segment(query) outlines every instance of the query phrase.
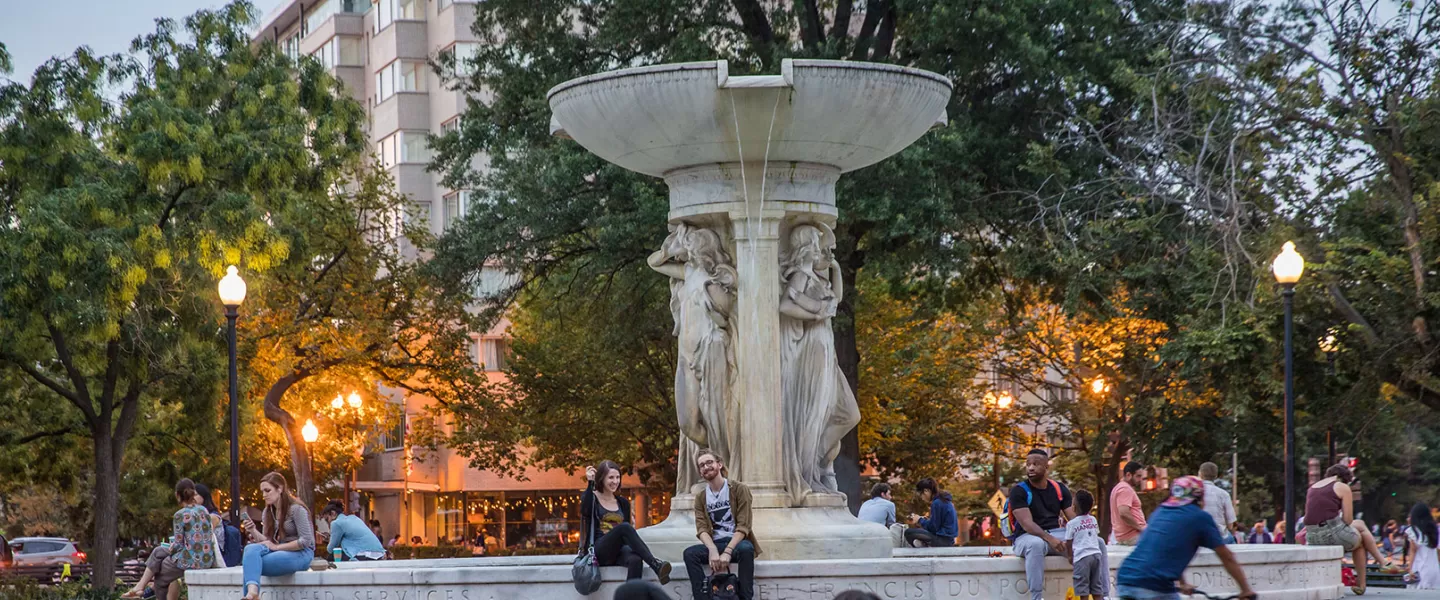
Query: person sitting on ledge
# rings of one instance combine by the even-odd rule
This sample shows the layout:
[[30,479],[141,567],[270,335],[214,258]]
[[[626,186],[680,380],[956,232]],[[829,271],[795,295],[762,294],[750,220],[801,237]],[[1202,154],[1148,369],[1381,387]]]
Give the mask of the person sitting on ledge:
[[754,559],[761,551],[752,531],[752,496],[748,487],[740,482],[726,479],[724,462],[712,451],[703,448],[696,456],[697,467],[705,483],[703,492],[695,494],[694,513],[698,537],[702,543],[686,548],[683,556],[695,600],[709,600],[707,580],[703,568],[708,565],[714,574],[727,573],[731,562],[739,564],[740,596],[745,600],[753,600]]
[[627,569],[627,581],[641,579],[643,565],[649,565],[662,585],[670,582],[671,563],[656,558],[634,528],[630,502],[618,494],[623,480],[618,465],[612,461],[604,460],[595,466],[586,469],[587,487],[581,498],[580,509],[583,533],[593,542],[595,556],[600,566],[626,565]]
[[1008,503],[1015,522],[1019,527],[1014,530],[1013,549],[1015,555],[1024,559],[1026,579],[1032,600],[1042,600],[1044,588],[1045,557],[1051,555],[1065,555],[1064,537],[1065,531],[1060,522],[1062,515],[1067,521],[1075,518],[1072,506],[1073,498],[1071,491],[1063,484],[1048,478],[1049,456],[1043,449],[1033,449],[1027,455],[1025,465],[1026,479],[1011,487],[1008,496]]
[[955,545],[955,539],[959,532],[957,514],[953,504],[952,495],[948,492],[939,490],[934,478],[924,478],[915,484],[915,489],[921,495],[922,500],[930,503],[930,513],[928,517],[911,514],[909,518],[912,527],[905,531],[905,542],[914,547],[951,547]]
[[385,550],[379,539],[365,521],[357,516],[344,514],[342,501],[332,499],[322,511],[322,519],[329,523],[331,533],[327,545],[327,555],[332,555],[338,547],[342,552],[342,558],[346,560],[365,561],[382,560],[385,556]]

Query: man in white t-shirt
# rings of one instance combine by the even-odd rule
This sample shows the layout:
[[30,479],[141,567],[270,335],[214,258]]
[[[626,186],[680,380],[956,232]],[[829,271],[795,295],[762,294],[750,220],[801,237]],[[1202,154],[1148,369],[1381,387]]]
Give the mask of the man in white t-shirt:
[[1098,600],[1103,598],[1107,593],[1109,572],[1105,554],[1105,548],[1100,538],[1098,522],[1090,513],[1094,503],[1093,495],[1085,490],[1075,490],[1073,505],[1077,516],[1066,523],[1064,537],[1067,553],[1070,557],[1073,567],[1073,588],[1077,596],[1081,598],[1089,597]]
[[1219,468],[1215,463],[1207,462],[1201,465],[1199,475],[1204,483],[1204,509],[1214,520],[1222,538],[1227,545],[1236,543],[1233,526],[1237,519],[1235,506],[1229,493],[1216,485],[1214,481],[1218,476]]
[[760,553],[760,548],[752,533],[751,492],[742,482],[728,480],[724,475],[724,465],[720,457],[710,450],[701,450],[696,456],[697,467],[705,483],[695,490],[694,512],[698,537],[702,543],[686,548],[683,556],[695,600],[708,600],[709,594],[704,568],[708,566],[714,574],[727,572],[732,561],[739,566],[740,597],[746,600],[753,599],[754,557]]

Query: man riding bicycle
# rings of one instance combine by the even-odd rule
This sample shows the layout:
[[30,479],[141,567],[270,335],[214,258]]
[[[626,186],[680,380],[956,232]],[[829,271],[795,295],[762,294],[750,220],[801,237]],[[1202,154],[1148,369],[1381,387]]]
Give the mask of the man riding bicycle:
[[1205,488],[1202,480],[1193,476],[1185,476],[1174,481],[1171,486],[1171,497],[1152,513],[1136,546],[1119,568],[1116,579],[1118,595],[1121,599],[1142,600],[1178,600],[1180,592],[1191,594],[1195,588],[1184,581],[1183,573],[1201,546],[1213,550],[1228,573],[1240,586],[1240,594],[1235,597],[1243,600],[1256,598],[1241,567],[1232,552],[1223,542],[1213,520],[1203,509]]

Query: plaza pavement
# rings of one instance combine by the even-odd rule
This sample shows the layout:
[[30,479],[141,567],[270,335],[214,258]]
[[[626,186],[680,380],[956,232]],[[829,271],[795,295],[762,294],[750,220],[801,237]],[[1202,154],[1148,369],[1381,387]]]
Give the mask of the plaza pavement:
[[[1363,598],[1390,598],[1410,600],[1440,600],[1440,590],[1411,590],[1392,588],[1378,588],[1372,587],[1367,589]],[[1347,588],[1346,597],[1358,597],[1350,593]]]

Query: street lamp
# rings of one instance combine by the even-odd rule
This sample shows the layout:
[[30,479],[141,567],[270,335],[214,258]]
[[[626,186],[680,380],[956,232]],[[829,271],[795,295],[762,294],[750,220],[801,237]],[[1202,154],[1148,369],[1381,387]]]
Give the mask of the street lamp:
[[343,395],[338,394],[331,402],[332,409],[339,410],[344,407],[345,401]]
[[348,398],[348,402],[350,407],[354,409],[359,409],[362,405],[362,398],[357,391],[352,391]]
[[1272,262],[1272,271],[1277,281],[1282,287],[1284,311],[1284,404],[1285,412],[1284,479],[1285,543],[1292,543],[1295,535],[1295,434],[1293,364],[1293,308],[1295,287],[1304,271],[1304,260],[1295,250],[1294,243],[1287,241],[1284,245],[1282,251]]
[[[1014,398],[1010,392],[1006,391],[997,395],[992,392],[987,392],[984,398],[986,404],[993,409],[1002,411],[1006,410],[1013,404]],[[999,471],[999,458],[998,454],[999,438],[998,433],[992,435],[992,473],[997,490],[1001,490],[1001,477]]]
[[[1339,343],[1333,327],[1318,343],[1320,350],[1325,354],[1327,361],[1327,376],[1333,376],[1335,372],[1335,359],[1339,349]],[[1327,425],[1327,441],[1328,459],[1327,466],[1336,464],[1336,453],[1333,435],[1333,425]]]
[[318,429],[314,424],[312,420],[308,419],[302,429],[302,437],[307,444],[314,443],[318,438]]
[[1103,394],[1109,390],[1109,385],[1102,376],[1097,376],[1091,383],[1091,392],[1097,396]]
[[224,306],[227,320],[227,341],[228,345],[230,450],[230,523],[239,524],[240,481],[238,429],[239,425],[238,410],[238,382],[236,328],[238,309],[246,295],[247,287],[244,281],[238,274],[237,267],[230,265],[227,270],[227,274],[218,282],[218,293]]

